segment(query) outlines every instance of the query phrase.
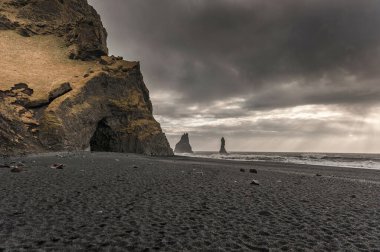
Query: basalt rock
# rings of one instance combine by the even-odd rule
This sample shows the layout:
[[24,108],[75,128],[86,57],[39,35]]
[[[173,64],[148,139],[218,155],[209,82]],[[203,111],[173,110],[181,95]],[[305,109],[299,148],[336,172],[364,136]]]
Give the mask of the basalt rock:
[[179,142],[176,144],[174,153],[193,153],[191,145],[190,145],[188,133],[184,133],[186,134],[183,134]]
[[86,0],[6,0],[0,2],[0,51],[5,52],[0,59],[0,154],[14,154],[53,151],[90,149],[96,151],[130,152],[151,155],[174,155],[159,124],[154,118],[152,104],[149,97],[149,92],[144,83],[139,62],[124,61],[121,57],[107,56],[106,35],[99,16]]
[[222,154],[228,154],[225,148],[225,140],[223,136],[221,139],[221,145],[219,153]]

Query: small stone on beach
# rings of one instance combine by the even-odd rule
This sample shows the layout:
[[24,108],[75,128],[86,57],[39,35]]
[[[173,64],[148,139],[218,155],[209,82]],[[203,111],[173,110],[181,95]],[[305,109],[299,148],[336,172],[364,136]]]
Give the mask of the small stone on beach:
[[263,210],[263,211],[258,212],[259,215],[264,216],[271,216],[272,214],[268,211]]
[[55,169],[63,169],[64,165],[62,164],[55,163],[57,164],[52,164],[50,167],[50,168]]
[[22,172],[22,169],[18,167],[15,167],[10,170],[10,171],[14,173],[18,173]]
[[253,179],[250,184],[253,185],[260,185],[259,181],[254,179]]
[[240,172],[245,172],[245,169],[240,169]]
[[323,175],[320,174],[316,174],[315,176],[319,177]]
[[249,172],[252,173],[256,173],[257,174],[258,173],[256,169],[250,169]]

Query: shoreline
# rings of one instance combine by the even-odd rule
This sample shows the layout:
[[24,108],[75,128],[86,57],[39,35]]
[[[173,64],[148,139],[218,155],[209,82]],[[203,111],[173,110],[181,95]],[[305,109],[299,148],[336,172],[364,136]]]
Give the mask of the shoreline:
[[[173,156],[151,156],[140,154],[130,153],[108,152],[99,152],[93,151],[82,150],[78,151],[62,151],[52,152],[30,153],[13,155],[7,155],[6,159],[15,160],[22,158],[29,157],[43,157],[62,156],[66,156],[81,155],[93,153],[106,153],[124,155],[139,155],[148,157],[161,158],[185,158],[197,160],[210,161],[221,161],[234,162],[243,164],[245,163],[266,166],[284,166],[307,167],[324,168],[341,169],[355,169],[359,170],[380,171],[380,169],[373,168],[359,167],[342,166],[326,165],[289,162],[262,161],[247,160],[231,159],[219,159],[206,157],[196,156],[178,155],[174,154]],[[368,154],[366,153],[331,153],[334,154]],[[368,153],[371,154],[377,155],[377,153]],[[323,154],[315,152],[314,154]],[[261,152],[251,152],[254,153],[259,153]],[[285,152],[277,152],[280,153],[287,153]],[[293,153],[298,153],[297,151]],[[233,154],[234,152],[230,152]],[[1,159],[5,159],[4,157]],[[262,152],[263,153],[267,152]]]
[[[380,171],[365,169],[286,164],[192,158],[180,156],[168,157],[151,157],[133,154],[80,152],[68,153],[59,152],[21,157],[11,159],[26,165],[21,173],[12,173],[7,169],[0,169],[0,251],[57,250],[126,251],[285,251],[302,250],[333,251],[343,250],[360,251],[376,251],[380,246],[380,201]],[[65,165],[62,170],[49,168],[53,163],[61,163]],[[258,174],[250,173],[249,169],[256,169]],[[259,185],[251,185],[252,180],[258,181]]]
[[[201,158],[208,158],[218,160],[223,160],[265,163],[292,164],[297,164],[315,166],[337,167],[348,168],[363,169],[380,170],[380,154],[372,153],[362,153],[358,154],[352,153],[312,153],[304,152],[306,153],[294,152],[231,152],[227,155],[219,155],[219,153],[207,152],[196,152],[193,154],[179,154],[179,156]],[[266,158],[262,160],[255,160],[255,156],[260,156]],[[283,161],[270,160],[271,158],[282,158]],[[373,165],[374,163],[378,163],[378,166],[368,167],[368,165]],[[310,160],[304,159],[310,156]],[[324,157],[315,157],[321,155]],[[211,156],[216,155],[216,158]],[[353,155],[360,155],[358,156],[351,156]],[[367,165],[366,167],[362,165]]]
[[181,161],[196,162],[197,160],[205,162],[218,163],[230,165],[234,164],[239,166],[248,166],[252,165],[255,167],[263,168],[269,171],[276,172],[281,172],[286,173],[316,175],[314,174],[324,173],[324,176],[330,176],[334,178],[339,178],[340,175],[343,178],[349,174],[351,174],[350,178],[346,179],[354,179],[361,180],[366,179],[373,182],[380,183],[380,170],[376,169],[333,166],[314,165],[308,164],[286,163],[279,162],[261,161],[249,161],[220,159],[204,158],[200,157],[176,156],[174,157],[181,158],[185,158]]

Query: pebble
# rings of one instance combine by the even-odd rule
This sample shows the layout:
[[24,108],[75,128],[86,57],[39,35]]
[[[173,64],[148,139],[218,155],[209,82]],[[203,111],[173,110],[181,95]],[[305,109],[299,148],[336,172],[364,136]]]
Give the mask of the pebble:
[[259,215],[264,216],[271,216],[272,214],[268,211],[263,210],[263,211],[258,212]]
[[15,167],[10,170],[10,171],[14,173],[18,173],[22,172],[22,169],[17,167]]
[[260,185],[259,181],[254,179],[253,179],[250,184],[253,185]]
[[52,164],[50,167],[50,168],[55,169],[63,169],[64,165],[62,164],[55,163],[57,164]]

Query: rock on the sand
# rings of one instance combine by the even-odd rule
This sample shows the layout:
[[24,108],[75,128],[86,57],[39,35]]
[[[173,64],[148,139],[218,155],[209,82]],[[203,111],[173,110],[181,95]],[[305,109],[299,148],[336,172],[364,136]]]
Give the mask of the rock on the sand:
[[263,210],[261,211],[260,211],[257,213],[261,216],[271,216],[272,215],[269,211]]
[[250,184],[253,185],[260,185],[259,181],[254,179],[253,179]]
[[22,172],[22,169],[18,167],[15,167],[10,170],[12,173],[18,173]]

